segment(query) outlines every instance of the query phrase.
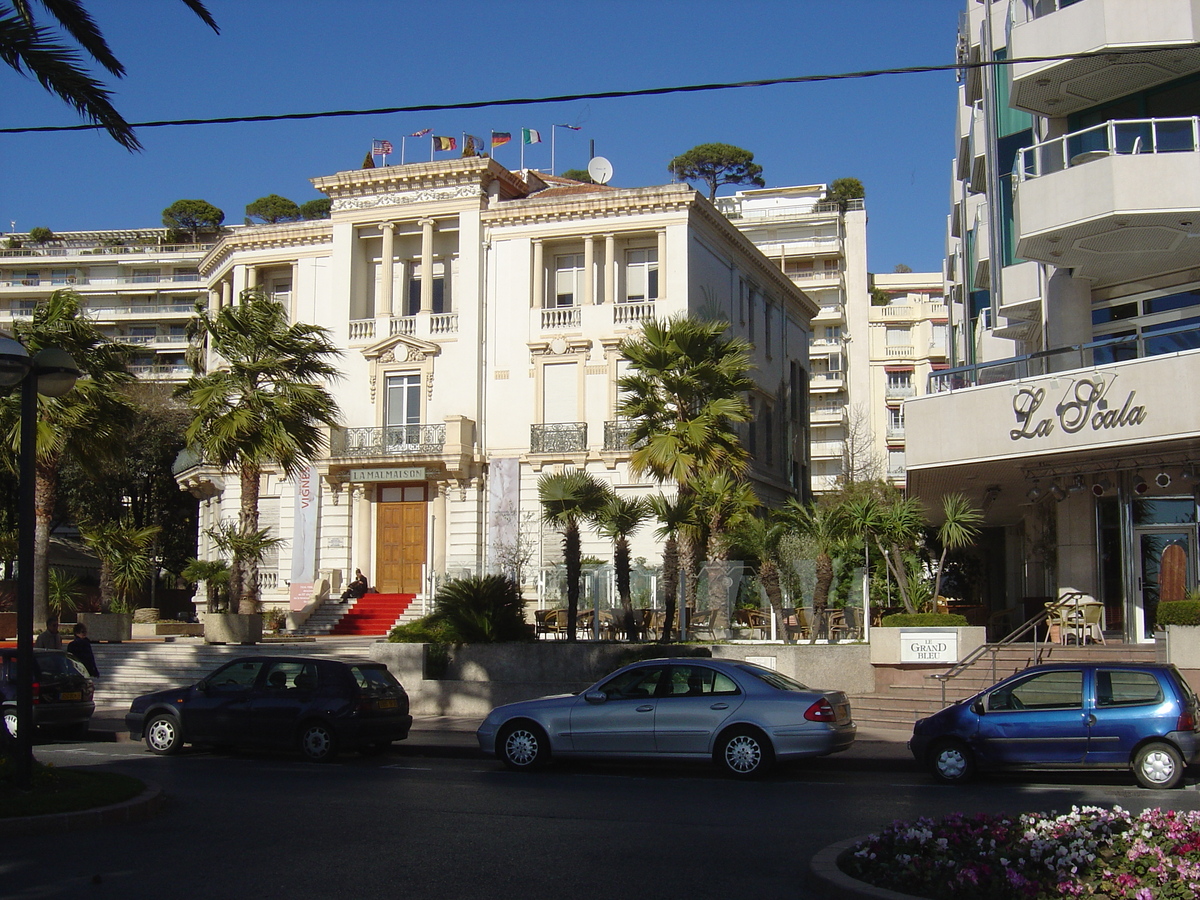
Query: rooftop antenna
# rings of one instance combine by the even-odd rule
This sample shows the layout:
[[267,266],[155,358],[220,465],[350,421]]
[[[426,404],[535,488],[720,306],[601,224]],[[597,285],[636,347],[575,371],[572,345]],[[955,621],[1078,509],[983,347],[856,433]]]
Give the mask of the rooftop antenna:
[[589,162],[587,171],[589,175],[596,184],[607,184],[613,174],[613,167],[609,160],[603,157],[594,157]]

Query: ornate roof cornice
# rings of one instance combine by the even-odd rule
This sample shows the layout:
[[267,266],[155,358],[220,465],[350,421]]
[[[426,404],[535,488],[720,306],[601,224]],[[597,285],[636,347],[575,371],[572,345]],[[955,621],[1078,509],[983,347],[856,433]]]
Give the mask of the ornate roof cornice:
[[532,196],[503,202],[492,206],[483,213],[482,220],[485,225],[498,226],[509,226],[574,221],[587,218],[609,218],[685,212],[693,201],[694,191],[680,183],[653,187],[622,189],[582,194],[555,195],[547,197]]
[[282,223],[273,225],[245,226],[226,236],[213,246],[200,262],[198,267],[202,276],[208,277],[226,265],[231,257],[238,252],[288,249],[332,243],[332,223],[328,220]]
[[443,199],[456,199],[472,196],[484,197],[493,183],[499,183],[499,197],[518,197],[528,193],[529,188],[518,176],[490,158],[470,157],[466,158],[345,171],[311,180],[316,189],[330,196],[333,212]]

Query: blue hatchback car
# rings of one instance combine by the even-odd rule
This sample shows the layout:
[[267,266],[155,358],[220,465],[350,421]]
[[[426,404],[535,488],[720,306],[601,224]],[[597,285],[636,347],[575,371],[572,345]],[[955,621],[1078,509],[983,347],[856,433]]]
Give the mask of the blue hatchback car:
[[1142,787],[1164,789],[1179,786],[1186,767],[1200,755],[1196,696],[1175,666],[1167,664],[1062,663],[1034,666],[916,723],[909,747],[919,764],[928,765],[937,781],[959,784],[971,778],[977,770],[1020,769],[1131,769]]

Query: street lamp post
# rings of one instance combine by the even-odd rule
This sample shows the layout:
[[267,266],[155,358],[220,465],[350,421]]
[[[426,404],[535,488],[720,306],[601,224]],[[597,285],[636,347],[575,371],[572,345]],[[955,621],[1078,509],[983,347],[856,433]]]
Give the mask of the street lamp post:
[[0,338],[0,390],[21,387],[21,409],[19,467],[17,623],[18,641],[18,688],[15,775],[18,786],[28,788],[32,781],[33,703],[34,558],[35,554],[37,394],[58,398],[70,391],[81,373],[70,355],[59,348],[46,348],[31,357],[24,346],[11,338]]

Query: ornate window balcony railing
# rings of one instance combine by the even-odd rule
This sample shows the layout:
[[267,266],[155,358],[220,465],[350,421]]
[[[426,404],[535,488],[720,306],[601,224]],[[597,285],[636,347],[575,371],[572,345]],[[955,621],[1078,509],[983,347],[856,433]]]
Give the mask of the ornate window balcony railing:
[[645,301],[626,301],[614,303],[612,307],[614,325],[636,325],[653,319],[655,314],[655,301],[650,299]]
[[335,428],[330,436],[330,454],[335,457],[378,457],[417,454],[425,455],[440,454],[445,444],[446,428],[445,423],[429,424],[395,425],[379,427]]
[[587,423],[552,423],[550,424],[531,424],[530,453],[555,453],[587,450]]
[[581,311],[579,307],[556,307],[541,310],[541,329],[578,328],[581,324]]
[[636,424],[628,420],[614,420],[604,422],[604,451],[627,451],[643,445],[645,440],[635,443],[630,442]]

